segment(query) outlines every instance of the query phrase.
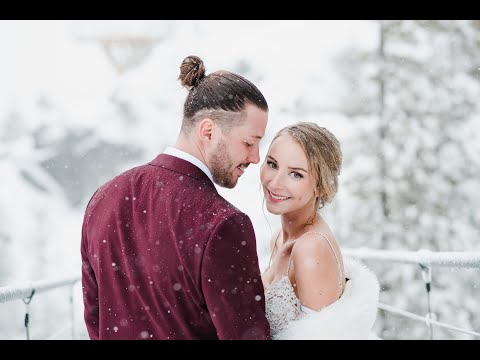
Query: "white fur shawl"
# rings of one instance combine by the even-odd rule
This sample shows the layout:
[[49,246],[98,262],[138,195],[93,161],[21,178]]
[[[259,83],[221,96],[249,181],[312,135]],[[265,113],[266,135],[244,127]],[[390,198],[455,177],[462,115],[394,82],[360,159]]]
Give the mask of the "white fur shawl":
[[371,330],[375,321],[377,312],[377,305],[379,298],[379,284],[376,275],[364,265],[358,261],[344,256],[345,275],[349,280],[346,284],[344,292],[340,299],[318,312],[314,313],[309,312],[302,317],[289,323],[287,327],[274,336],[274,340],[293,340],[297,339],[314,340],[327,340],[368,339],[372,337]]

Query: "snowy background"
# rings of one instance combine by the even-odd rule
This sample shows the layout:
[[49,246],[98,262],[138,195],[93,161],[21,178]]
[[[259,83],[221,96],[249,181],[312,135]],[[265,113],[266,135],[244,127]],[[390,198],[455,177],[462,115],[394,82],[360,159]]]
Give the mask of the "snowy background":
[[[393,250],[480,251],[480,140],[480,23],[476,21],[14,21],[0,21],[0,286],[80,273],[80,234],[84,209],[91,195],[104,182],[120,172],[150,160],[175,141],[181,124],[183,103],[187,93],[177,80],[182,59],[191,54],[203,58],[208,72],[224,69],[240,73],[255,83],[264,94],[271,108],[266,136],[260,145],[262,160],[274,133],[284,126],[299,121],[313,121],[331,130],[340,140],[345,155],[338,196],[324,211],[342,246]],[[438,320],[476,331],[480,331],[478,269],[433,269],[432,306]],[[251,166],[234,190],[218,188],[220,193],[251,217],[256,233],[261,265],[266,266],[269,237],[280,221],[263,208],[259,180],[259,165]],[[381,301],[420,314],[426,314],[426,298],[420,270],[415,266],[371,263],[382,284]],[[69,321],[68,303],[69,289],[36,296],[31,305],[31,338],[48,338]],[[157,39],[137,65],[125,70],[114,66],[97,39],[129,36]],[[385,339],[407,339],[428,338],[427,326],[380,312],[374,330]],[[20,301],[0,304],[0,339],[24,338],[23,317],[25,305]],[[78,286],[74,289],[75,317],[79,333],[83,330],[81,292]],[[470,339],[468,335],[437,329],[433,333],[438,339]],[[122,50],[114,49],[117,59],[123,58]]]

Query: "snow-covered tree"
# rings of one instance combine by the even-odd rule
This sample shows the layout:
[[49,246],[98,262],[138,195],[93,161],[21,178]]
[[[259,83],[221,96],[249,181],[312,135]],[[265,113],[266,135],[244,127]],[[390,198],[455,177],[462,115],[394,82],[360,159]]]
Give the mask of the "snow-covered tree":
[[[23,281],[32,281],[78,274],[81,268],[79,248],[83,213],[83,206],[100,184],[113,176],[142,154],[142,149],[128,143],[127,122],[135,124],[136,115],[128,111],[129,103],[107,105],[111,116],[104,119],[103,126],[95,126],[95,121],[75,122],[69,111],[56,106],[46,95],[42,95],[36,102],[7,112],[0,120],[0,170],[2,181],[0,189],[0,241],[2,250],[0,256],[0,286],[19,284]],[[55,317],[60,310],[62,317],[68,317],[68,292],[61,297],[53,292],[36,298],[31,304],[35,309],[32,338],[44,338],[58,330],[58,322],[50,322],[45,316]],[[0,326],[0,338],[23,338],[23,320],[10,309],[22,310],[17,302],[3,305],[1,319],[5,326]],[[125,134],[123,143],[108,132],[117,125],[126,130],[122,132],[115,129],[113,133]],[[48,301],[49,297],[56,301]]]
[[[471,251],[479,249],[478,237],[480,228],[479,194],[480,178],[480,161],[475,144],[478,128],[480,88],[480,22],[455,20],[397,21],[378,21],[378,46],[375,52],[361,52],[351,47],[338,58],[339,69],[345,77],[347,89],[343,102],[343,111],[351,118],[357,132],[345,148],[347,173],[344,179],[344,189],[350,193],[345,199],[350,206],[343,206],[343,220],[342,237],[350,241],[350,246],[366,246],[374,248],[411,250],[428,249],[434,251]],[[439,320],[466,327],[474,328],[473,315],[480,310],[478,302],[473,301],[472,287],[479,275],[452,274],[449,270],[433,270],[432,307]],[[383,287],[380,301],[422,314],[427,312],[420,270],[406,266],[378,267]],[[382,316],[383,337],[426,337],[425,326]],[[463,336],[437,329],[435,333],[437,338]],[[387,329],[394,329],[394,335]]]

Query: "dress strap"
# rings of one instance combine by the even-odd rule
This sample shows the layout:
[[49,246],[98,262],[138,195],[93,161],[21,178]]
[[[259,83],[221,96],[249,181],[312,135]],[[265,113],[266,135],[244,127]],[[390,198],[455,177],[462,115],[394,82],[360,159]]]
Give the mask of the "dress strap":
[[292,259],[293,249],[293,247],[289,258],[287,269],[286,276],[288,277],[290,267]]

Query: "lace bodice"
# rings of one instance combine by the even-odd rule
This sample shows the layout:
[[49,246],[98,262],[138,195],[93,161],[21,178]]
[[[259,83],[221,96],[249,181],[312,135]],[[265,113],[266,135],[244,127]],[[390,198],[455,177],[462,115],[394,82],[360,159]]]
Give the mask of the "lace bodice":
[[302,314],[302,307],[300,302],[296,295],[289,279],[287,275],[284,275],[281,279],[268,288],[265,292],[266,312],[266,316],[269,322],[272,336],[274,335],[291,321],[299,318]]
[[[296,295],[288,275],[292,259],[292,255],[290,253],[286,274],[278,281],[265,290],[265,295],[266,317],[269,322],[272,338],[291,321],[298,319],[307,313],[316,311],[303,306]],[[302,236],[308,233],[316,233],[326,239],[332,250],[335,256],[337,263],[339,275],[339,279],[340,297],[343,292],[343,273],[338,259],[332,245],[327,237],[320,233],[311,231],[304,234]],[[269,267],[270,267],[274,249],[272,249],[272,253],[270,258]]]

